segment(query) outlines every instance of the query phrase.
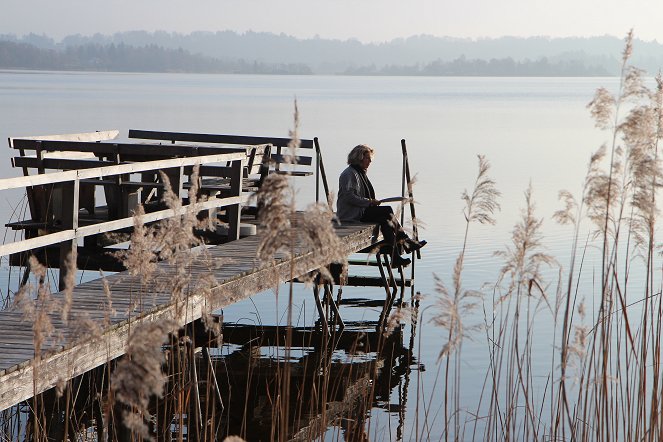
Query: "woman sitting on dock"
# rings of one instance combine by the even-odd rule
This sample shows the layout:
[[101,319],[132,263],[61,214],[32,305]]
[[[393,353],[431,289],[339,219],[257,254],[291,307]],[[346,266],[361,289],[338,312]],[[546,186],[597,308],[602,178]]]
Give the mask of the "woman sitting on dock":
[[353,148],[348,155],[347,162],[349,166],[342,172],[339,178],[339,190],[337,202],[337,217],[342,222],[357,222],[378,223],[385,241],[391,248],[392,266],[396,267],[410,265],[411,259],[400,256],[404,251],[410,253],[419,249],[425,245],[427,241],[417,241],[409,238],[396,218],[391,207],[387,206],[380,206],[381,202],[375,198],[375,192],[366,172],[372,161],[374,153],[374,149],[366,145],[362,144]]

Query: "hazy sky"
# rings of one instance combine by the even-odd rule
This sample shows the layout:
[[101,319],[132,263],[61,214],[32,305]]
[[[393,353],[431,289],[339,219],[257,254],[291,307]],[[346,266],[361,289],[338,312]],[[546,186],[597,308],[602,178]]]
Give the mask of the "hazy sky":
[[383,41],[420,34],[461,37],[536,36],[560,36],[625,35],[630,28],[634,28],[636,37],[646,40],[656,39],[663,42],[663,3],[659,0],[368,0],[84,0],[2,0],[0,11],[0,33],[26,34],[31,32],[50,35],[58,39],[66,35],[78,33],[89,35],[97,32],[105,34],[130,30],[162,30],[186,33],[197,30],[215,31],[220,30],[280,32],[304,38],[314,37],[346,39],[355,38],[361,41]]

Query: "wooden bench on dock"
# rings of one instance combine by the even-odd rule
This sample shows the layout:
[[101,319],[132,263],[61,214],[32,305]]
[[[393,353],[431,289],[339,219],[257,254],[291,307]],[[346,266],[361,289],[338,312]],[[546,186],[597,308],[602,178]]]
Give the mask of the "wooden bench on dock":
[[[185,187],[191,182],[194,166],[198,165],[208,177],[225,179],[225,186],[222,192],[215,192],[214,198],[207,198],[200,213],[216,215],[217,209],[222,208],[229,227],[227,235],[229,239],[239,238],[240,208],[250,197],[242,191],[242,179],[247,149],[213,146],[169,146],[107,142],[117,135],[117,130],[98,133],[43,137],[13,138],[9,140],[10,146],[20,154],[12,159],[14,166],[22,169],[24,177],[15,182],[25,183],[31,215],[29,219],[8,223],[9,227],[24,231],[26,239],[30,240],[73,231],[76,238],[83,238],[85,248],[93,249],[99,246],[97,239],[102,234],[130,229],[133,225],[133,210],[141,203],[152,218],[149,222],[165,218],[168,209],[160,198],[165,193],[165,183],[160,176],[162,172],[168,179],[170,188],[184,206],[190,203]],[[79,247],[73,241],[65,241],[68,245],[64,248],[60,245],[57,259],[49,260],[59,268],[69,252]],[[103,188],[106,204],[97,204],[96,200],[98,187]],[[53,249],[59,242],[41,240],[42,250]],[[23,258],[20,253],[31,249],[24,249],[11,256],[13,260]],[[93,250],[92,255],[105,255]]]
[[[130,129],[128,138],[167,142],[174,146],[181,143],[202,143],[212,145],[237,146],[269,146],[269,148],[261,151],[247,152],[247,163],[244,174],[246,180],[245,187],[259,187],[267,174],[276,173],[297,177],[316,176],[316,201],[319,201],[320,184],[325,196],[325,201],[329,200],[330,193],[322,158],[320,144],[318,138],[308,139],[300,139],[296,150],[293,155],[290,147],[291,139],[287,138],[273,137],[174,132],[140,130]],[[304,150],[301,154],[300,149]]]
[[[300,140],[298,150],[288,148],[288,138],[132,130],[128,132],[128,138],[142,142],[116,142],[120,131],[112,130],[87,133],[9,138],[9,146],[19,154],[12,158],[13,166],[22,170],[24,176],[41,175],[56,171],[84,170],[149,162],[153,162],[155,168],[135,174],[119,174],[86,178],[78,181],[77,221],[79,226],[88,226],[110,221],[129,218],[138,204],[142,204],[147,212],[163,210],[164,183],[160,173],[166,175],[174,193],[187,201],[186,191],[195,185],[198,189],[198,198],[224,198],[244,194],[241,205],[231,206],[220,212],[213,208],[206,215],[214,221],[218,217],[229,225],[233,224],[236,209],[241,210],[240,215],[256,217],[258,212],[255,199],[249,198],[249,194],[258,190],[271,172],[298,177],[316,176],[316,196],[322,183],[326,196],[329,192],[317,138]],[[72,210],[65,202],[71,190],[71,183],[48,183],[25,188],[31,217],[7,223],[8,227],[24,231],[27,239],[67,230],[71,226]],[[204,164],[199,166],[198,182],[192,183],[193,168],[191,164],[176,168],[161,167],[159,162],[179,158],[191,158],[225,153],[240,153],[245,156],[239,184],[230,163]],[[84,237],[79,263],[80,268],[96,268],[105,266],[106,270],[118,270],[116,262],[108,262],[106,254],[89,251],[99,247],[111,245],[104,232]],[[49,246],[38,251],[42,261],[59,267],[65,255],[59,247]],[[208,241],[218,241],[224,237],[235,238],[240,226],[228,231],[223,225],[214,233],[206,233]],[[9,257],[14,265],[24,265],[26,258],[22,253]],[[312,155],[304,155],[300,151],[315,151],[315,169]],[[255,231],[254,226],[242,224],[241,229]]]

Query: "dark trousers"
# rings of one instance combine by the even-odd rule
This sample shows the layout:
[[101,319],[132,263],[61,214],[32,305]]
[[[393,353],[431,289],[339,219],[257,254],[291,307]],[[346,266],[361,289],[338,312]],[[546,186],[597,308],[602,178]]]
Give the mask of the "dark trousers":
[[400,255],[402,252],[400,247],[398,247],[401,239],[405,239],[407,237],[400,224],[394,215],[392,208],[389,206],[368,206],[365,210],[360,221],[363,222],[378,223],[385,241],[389,246],[392,249]]

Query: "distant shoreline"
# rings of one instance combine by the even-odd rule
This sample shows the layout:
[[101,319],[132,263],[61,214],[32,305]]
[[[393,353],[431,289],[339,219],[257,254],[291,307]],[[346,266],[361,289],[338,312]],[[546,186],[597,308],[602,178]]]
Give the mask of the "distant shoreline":
[[[284,75],[414,76],[435,77],[609,77],[619,75],[622,40],[615,37],[567,38],[504,38],[472,40],[419,36],[378,44],[364,44],[357,41],[342,41],[319,39],[297,39],[283,35],[260,33],[239,34],[230,32],[180,34],[137,31],[111,35],[69,36],[58,42],[48,37],[31,34],[26,36],[0,35],[0,69],[46,70],[96,72],[182,73]],[[648,72],[657,72],[663,65],[663,45],[656,42],[636,41],[639,57],[634,63]]]
[[188,72],[166,71],[133,71],[111,70],[103,70],[57,69],[39,69],[17,68],[8,68],[0,67],[0,73],[55,73],[76,74],[97,73],[102,74],[106,73],[121,74],[171,74],[204,75],[247,76],[279,76],[290,77],[294,76],[317,77],[405,77],[432,78],[617,78],[617,75],[426,75],[422,75],[372,74],[349,74],[345,73],[333,74],[281,74],[259,73],[238,73],[216,72]]

